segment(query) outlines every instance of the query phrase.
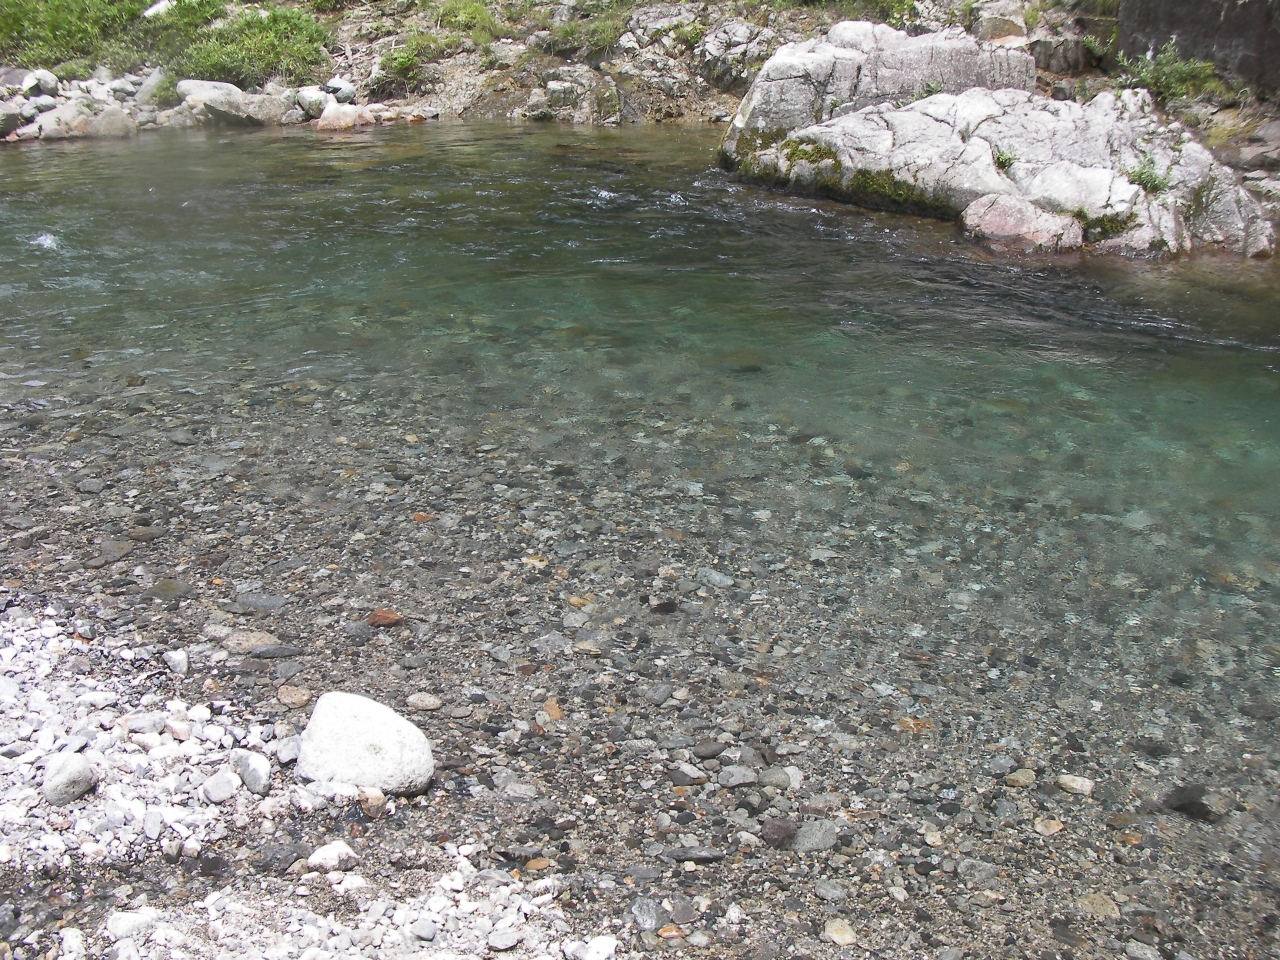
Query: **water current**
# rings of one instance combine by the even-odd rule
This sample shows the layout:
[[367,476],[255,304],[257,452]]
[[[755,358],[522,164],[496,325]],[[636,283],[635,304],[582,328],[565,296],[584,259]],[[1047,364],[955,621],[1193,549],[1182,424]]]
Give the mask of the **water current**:
[[[298,383],[303,395],[394,384],[405,416],[438,416],[440,399],[496,434],[515,432],[526,455],[712,487],[754,482],[761,490],[740,515],[725,510],[742,537],[786,551],[777,520],[814,513],[948,563],[965,556],[963,544],[937,543],[926,520],[939,504],[968,504],[970,541],[1016,516],[1055,540],[1069,522],[1076,552],[1103,581],[1124,585],[1127,577],[1263,596],[1280,586],[1280,285],[1276,266],[1212,257],[1148,264],[1081,258],[1005,260],[964,241],[953,226],[782,196],[739,184],[714,164],[715,131],[447,125],[320,141],[311,134],[159,136],[128,144],[66,144],[0,155],[0,399],[10,411],[56,410],[76,402],[68,390],[123,391],[138,381],[214,410],[244,377]],[[895,496],[895,512],[878,514],[866,491]],[[994,537],[990,562],[1017,565]]]

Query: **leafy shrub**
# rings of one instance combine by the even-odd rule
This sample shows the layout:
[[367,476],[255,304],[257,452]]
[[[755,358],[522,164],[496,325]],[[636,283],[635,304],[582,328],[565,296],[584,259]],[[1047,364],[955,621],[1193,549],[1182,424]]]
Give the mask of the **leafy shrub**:
[[438,11],[438,23],[441,27],[470,35],[477,44],[482,46],[500,35],[500,30],[493,12],[480,0],[444,0]]
[[458,37],[452,36],[442,39],[428,33],[412,32],[406,36],[403,45],[387,52],[380,61],[381,72],[387,79],[378,85],[378,91],[385,95],[398,89],[406,92],[420,90],[431,82],[431,71],[427,70],[428,65],[457,49]]
[[355,5],[360,0],[309,0],[309,6],[314,10],[321,13],[330,13],[339,11]]
[[234,20],[201,31],[199,40],[175,60],[174,69],[183,75],[233,83],[242,87],[257,86],[276,75],[290,82],[302,82],[312,78],[315,69],[325,58],[324,44],[328,38],[326,30],[309,15],[299,10],[277,8],[244,9]]
[[1230,97],[1233,93],[1211,62],[1181,59],[1173,39],[1170,40],[1153,59],[1121,57],[1120,67],[1124,72],[1118,81],[1121,86],[1147,88],[1155,96],[1163,100],[1194,99],[1204,96],[1222,99]]
[[199,40],[206,25],[223,16],[225,8],[224,0],[179,0],[167,12],[148,18],[138,18],[116,37],[105,40],[97,54],[97,62],[104,62],[116,72],[136,71],[148,65],[168,65],[178,59]]
[[6,60],[28,67],[44,67],[96,56],[103,39],[117,35],[138,18],[148,4],[143,0],[0,0],[0,61]]
[[995,155],[995,161],[998,168],[1002,171],[1008,171],[1018,159],[1015,155],[1002,149],[998,149]]
[[609,7],[586,20],[572,21],[552,26],[552,51],[561,54],[574,52],[585,55],[600,54],[612,49],[628,27],[630,16],[630,7]]

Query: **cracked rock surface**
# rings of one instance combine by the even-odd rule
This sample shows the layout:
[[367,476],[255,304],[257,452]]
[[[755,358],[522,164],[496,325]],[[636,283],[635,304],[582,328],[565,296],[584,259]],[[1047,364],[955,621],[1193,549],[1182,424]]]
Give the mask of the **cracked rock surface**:
[[[939,94],[902,106],[880,104],[802,128],[779,140],[725,138],[725,151],[748,177],[849,199],[873,207],[905,209],[944,217],[961,217],[981,235],[981,222],[998,212],[1001,225],[986,234],[1034,249],[1070,249],[1087,240],[1103,251],[1129,254],[1180,253],[1202,246],[1217,246],[1249,256],[1271,255],[1275,232],[1254,195],[1184,129],[1159,117],[1146,90],[1100,94],[1087,104],[1050,100],[1025,91],[970,89],[958,95]],[[1065,217],[1078,218],[1085,230],[1072,231]]]

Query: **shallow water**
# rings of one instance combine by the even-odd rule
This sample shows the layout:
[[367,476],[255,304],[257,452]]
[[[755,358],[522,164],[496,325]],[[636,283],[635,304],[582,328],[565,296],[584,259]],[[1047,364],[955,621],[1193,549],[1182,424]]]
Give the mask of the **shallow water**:
[[[318,396],[394,400],[401,416],[466,418],[484,437],[526,455],[717,487],[755,484],[752,501],[723,511],[739,538],[768,547],[791,517],[828,518],[832,527],[893,537],[907,553],[972,558],[963,541],[988,532],[990,563],[1018,564],[999,547],[1002,523],[1028,523],[1098,577],[1268,593],[1280,585],[1280,357],[1280,277],[1275,266],[1208,257],[1162,265],[1077,259],[1005,261],[965,242],[951,226],[779,196],[737,184],[714,166],[715,132],[690,129],[581,130],[561,127],[437,126],[323,141],[310,134],[157,136],[134,144],[67,144],[0,153],[0,311],[0,400],[13,412],[57,409],[127,387],[131,376],[212,412],[246,382]],[[926,516],[942,504],[971,517],[938,542]],[[884,516],[866,491],[897,495],[907,512]]]

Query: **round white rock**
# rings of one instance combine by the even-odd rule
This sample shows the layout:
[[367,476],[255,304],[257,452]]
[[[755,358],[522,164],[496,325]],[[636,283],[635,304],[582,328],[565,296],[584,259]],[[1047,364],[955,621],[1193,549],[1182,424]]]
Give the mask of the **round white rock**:
[[318,698],[308,724],[301,737],[301,749],[295,769],[296,776],[306,780],[343,782],[362,787],[376,787],[388,795],[414,795],[424,792],[430,783],[435,766],[429,742],[419,728],[386,706],[361,696],[342,692],[329,692]]

